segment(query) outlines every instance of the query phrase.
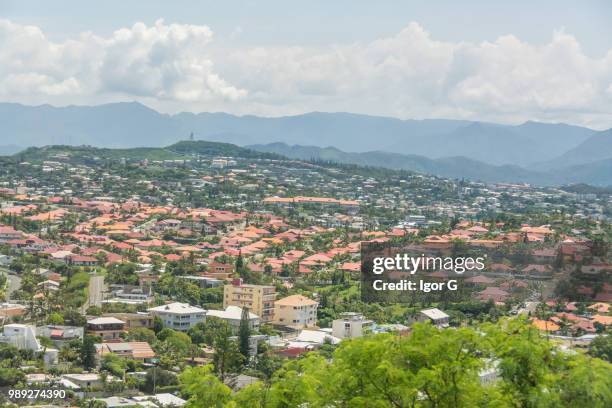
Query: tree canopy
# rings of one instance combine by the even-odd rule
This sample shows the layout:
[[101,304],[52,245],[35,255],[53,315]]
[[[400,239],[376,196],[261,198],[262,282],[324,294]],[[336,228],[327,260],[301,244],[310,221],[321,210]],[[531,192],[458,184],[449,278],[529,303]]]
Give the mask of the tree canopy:
[[[285,363],[269,380],[252,384],[232,395],[213,373],[212,368],[201,368],[200,378],[191,371],[181,377],[184,393],[190,400],[190,407],[219,406],[252,407],[472,407],[561,407],[572,406],[605,407],[612,406],[612,365],[602,360],[560,350],[527,322],[517,319],[504,319],[497,323],[487,323],[478,327],[441,330],[427,324],[415,324],[409,336],[401,337],[395,334],[384,334],[343,341],[329,360],[317,352],[310,353],[305,357]],[[485,380],[487,373],[496,373],[491,380]],[[202,405],[199,401],[216,401],[211,405]]]

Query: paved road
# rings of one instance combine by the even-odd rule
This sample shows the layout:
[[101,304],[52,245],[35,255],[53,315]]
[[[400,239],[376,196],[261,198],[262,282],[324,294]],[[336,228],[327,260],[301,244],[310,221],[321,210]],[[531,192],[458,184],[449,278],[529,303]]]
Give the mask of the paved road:
[[103,276],[91,276],[89,283],[88,296],[88,301],[83,305],[82,310],[83,314],[89,306],[96,306],[101,307],[103,298],[103,293],[106,289]]
[[14,274],[9,274],[9,273],[8,269],[0,268],[0,274],[4,274],[7,276],[8,282],[8,286],[6,295],[6,299],[10,301],[12,293],[16,291],[20,288],[21,284],[21,278],[18,276]]

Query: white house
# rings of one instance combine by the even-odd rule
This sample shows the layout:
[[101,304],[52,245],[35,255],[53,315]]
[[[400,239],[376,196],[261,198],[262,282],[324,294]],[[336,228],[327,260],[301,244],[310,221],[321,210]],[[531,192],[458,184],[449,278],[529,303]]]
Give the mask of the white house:
[[[93,388],[99,388],[103,387],[104,383],[104,378],[100,374],[96,373],[76,373],[72,374],[65,374],[60,377],[60,382],[64,387],[76,390],[82,389]],[[107,376],[106,379],[107,382],[112,382],[119,380],[115,377],[111,376]]]
[[445,313],[439,309],[435,308],[425,309],[420,311],[417,317],[417,321],[430,321],[435,326],[439,328],[445,328],[449,326],[449,315]]
[[159,316],[162,321],[164,326],[179,331],[186,331],[197,324],[197,323],[205,321],[206,314],[206,310],[184,303],[175,302],[172,303],[148,309],[149,312],[155,316]]
[[22,324],[6,324],[3,329],[3,333],[0,338],[0,342],[11,344],[21,350],[31,350],[38,353],[42,353],[44,350],[44,361],[46,366],[57,364],[58,360],[58,349],[46,348],[42,346],[36,337],[36,328],[33,326]]
[[291,348],[305,348],[310,349],[319,347],[326,342],[333,344],[338,344],[342,340],[332,335],[327,331],[323,330],[302,330],[299,335],[295,339],[290,341],[288,347]]
[[140,403],[148,402],[152,402],[160,407],[181,407],[185,405],[187,401],[172,394],[168,393],[163,393],[159,394],[140,396],[135,396],[131,398]]
[[354,338],[361,337],[366,334],[372,329],[373,321],[364,318],[364,316],[358,313],[350,312],[340,313],[340,318],[333,321],[332,324],[332,333],[334,337],[342,339],[347,338]]
[[[225,310],[208,310],[206,314],[207,317],[214,317],[222,319],[229,323],[229,324],[234,330],[237,330],[240,324],[242,317],[243,309],[237,306],[227,306]],[[260,320],[259,316],[253,313],[249,312],[249,325],[251,329],[258,329],[260,324]]]

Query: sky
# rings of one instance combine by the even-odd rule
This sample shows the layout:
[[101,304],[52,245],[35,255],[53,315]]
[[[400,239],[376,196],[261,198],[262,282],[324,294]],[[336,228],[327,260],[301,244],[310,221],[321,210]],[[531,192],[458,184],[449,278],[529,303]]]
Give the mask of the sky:
[[481,1],[367,1],[351,0],[317,1],[199,1],[107,0],[103,2],[0,0],[0,101],[29,104],[80,105],[136,100],[164,113],[214,111],[267,116],[280,116],[315,111],[341,111],[415,119],[430,118],[455,118],[519,124],[527,120],[573,123],[603,130],[612,126],[612,1],[521,1],[503,2]]

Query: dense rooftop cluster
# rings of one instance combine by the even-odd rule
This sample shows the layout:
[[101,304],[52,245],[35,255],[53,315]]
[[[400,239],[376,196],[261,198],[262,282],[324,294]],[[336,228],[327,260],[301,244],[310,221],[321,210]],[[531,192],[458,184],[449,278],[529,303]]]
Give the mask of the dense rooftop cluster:
[[[0,307],[3,330],[0,346],[16,359],[0,366],[2,385],[46,384],[68,390],[75,402],[95,396],[108,406],[138,406],[133,390],[152,398],[150,404],[185,404],[175,393],[187,379],[188,366],[213,367],[206,372],[236,391],[259,381],[268,381],[287,359],[298,359],[314,350],[329,359],[343,339],[386,333],[410,336],[414,322],[427,321],[441,331],[505,319],[523,319],[525,324],[555,338],[558,348],[588,347],[604,338],[612,325],[609,305],[612,300],[610,250],[612,199],[608,193],[444,179],[415,173],[320,162],[304,162],[223,146],[222,151],[187,142],[172,149],[138,149],[122,150],[58,147],[34,149],[0,161],[0,288],[4,302]],[[391,245],[417,245],[427,251],[466,249],[493,252],[484,272],[465,276],[465,291],[457,298],[441,301],[424,298],[401,304],[369,304],[359,297],[361,244],[365,241]],[[482,385],[503,376],[493,352],[480,371]],[[433,280],[449,280],[448,274],[434,269],[427,274]]]

